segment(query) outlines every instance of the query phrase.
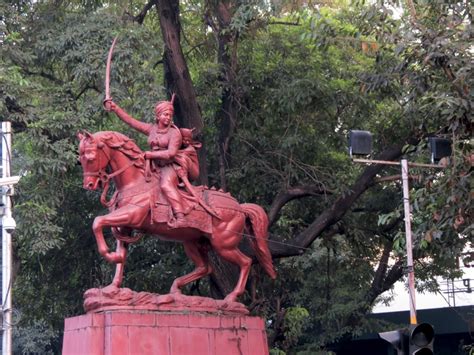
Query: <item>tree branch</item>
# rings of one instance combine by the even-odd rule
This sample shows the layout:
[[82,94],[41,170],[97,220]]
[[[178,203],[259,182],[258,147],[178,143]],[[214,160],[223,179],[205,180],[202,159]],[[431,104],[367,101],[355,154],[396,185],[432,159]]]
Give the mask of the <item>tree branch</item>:
[[97,93],[101,93],[101,92],[96,86],[86,85],[78,94],[74,96],[75,101],[77,101],[86,91],[90,89],[96,91]]
[[165,75],[165,80],[168,93],[176,93],[176,100],[174,106],[177,119],[182,127],[195,128],[197,137],[203,144],[201,148],[198,152],[200,171],[199,183],[205,185],[208,180],[206,156],[206,146],[203,140],[203,121],[201,111],[197,101],[196,94],[188,67],[183,52],[180,41],[181,25],[179,11],[179,0],[161,0],[156,7],[160,21],[160,27],[165,47],[164,59]]
[[143,24],[145,18],[148,12],[153,6],[158,4],[158,1],[156,0],[150,0],[144,7],[139,14],[134,17],[133,20],[139,24]]
[[388,268],[388,262],[390,254],[392,247],[391,243],[386,242],[384,247],[379,263],[372,282],[371,287],[367,294],[368,303],[372,304],[375,300],[383,291],[383,286],[387,284],[385,284],[385,278],[386,272]]
[[47,73],[43,71],[39,72],[34,72],[22,67],[23,72],[28,75],[39,76],[45,78],[57,84],[62,85],[65,83],[61,80],[55,77],[51,74]]
[[[303,254],[305,249],[310,246],[312,242],[330,227],[340,220],[350,209],[353,204],[373,183],[374,179],[384,167],[380,165],[373,165],[366,168],[349,191],[334,201],[334,203],[320,214],[305,230],[287,243],[294,246],[281,245],[277,243],[273,243],[269,239],[269,246],[274,258],[293,256]],[[398,158],[402,155],[402,149],[405,144],[400,144],[388,148],[375,158],[379,160],[394,160]],[[415,144],[419,141],[420,137],[412,138],[410,144]]]
[[271,21],[267,24],[272,25],[278,25],[295,26],[300,26],[299,19],[297,22],[293,22],[279,21]]
[[270,222],[270,226],[276,221],[279,213],[282,208],[289,202],[296,199],[309,196],[313,196],[325,194],[332,194],[333,192],[323,188],[321,186],[309,185],[303,185],[291,188],[284,191],[282,191],[275,197],[268,213],[269,220]]

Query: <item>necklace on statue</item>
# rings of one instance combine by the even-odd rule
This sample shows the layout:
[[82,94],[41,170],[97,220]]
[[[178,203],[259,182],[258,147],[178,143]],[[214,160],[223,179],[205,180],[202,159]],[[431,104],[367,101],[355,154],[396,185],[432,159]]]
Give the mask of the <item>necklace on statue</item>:
[[169,131],[170,127],[171,126],[168,126],[164,128],[158,128],[157,126],[156,131],[156,132],[160,134],[167,133]]

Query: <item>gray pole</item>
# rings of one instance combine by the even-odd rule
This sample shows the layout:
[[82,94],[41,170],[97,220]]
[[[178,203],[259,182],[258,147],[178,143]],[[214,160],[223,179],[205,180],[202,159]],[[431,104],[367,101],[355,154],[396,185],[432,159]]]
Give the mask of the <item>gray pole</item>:
[[402,173],[403,191],[404,213],[406,240],[407,264],[408,271],[408,275],[410,314],[410,324],[415,325],[417,324],[416,310],[415,293],[415,281],[413,261],[412,230],[411,232],[411,217],[410,208],[409,193],[408,176],[409,178],[408,169],[408,163],[406,159],[402,159],[401,162]]
[[[12,250],[11,235],[4,227],[2,222],[2,302],[3,322],[2,327],[3,331],[2,338],[2,355],[12,355],[12,303],[11,299],[12,289],[11,279],[12,263]],[[2,122],[2,178],[10,177],[11,128],[11,122]],[[10,193],[4,191],[2,198],[4,206],[4,212],[3,221],[7,218],[12,218]]]

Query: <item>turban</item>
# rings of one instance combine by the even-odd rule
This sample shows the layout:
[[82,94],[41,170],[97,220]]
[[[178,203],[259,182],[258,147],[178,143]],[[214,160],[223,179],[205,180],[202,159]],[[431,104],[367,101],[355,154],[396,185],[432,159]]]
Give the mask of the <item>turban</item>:
[[167,110],[170,110],[174,112],[173,101],[174,103],[175,94],[173,94],[172,97],[171,101],[160,101],[156,104],[155,109],[155,115],[159,115],[163,112]]

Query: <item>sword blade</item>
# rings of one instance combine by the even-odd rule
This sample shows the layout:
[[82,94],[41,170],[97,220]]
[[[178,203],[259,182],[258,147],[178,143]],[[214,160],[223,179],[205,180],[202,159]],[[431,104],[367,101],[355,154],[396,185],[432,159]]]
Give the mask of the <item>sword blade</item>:
[[113,52],[113,51],[118,37],[119,36],[115,37],[110,48],[106,64],[105,83],[105,100],[109,100],[111,99],[110,88],[110,76],[111,64]]

